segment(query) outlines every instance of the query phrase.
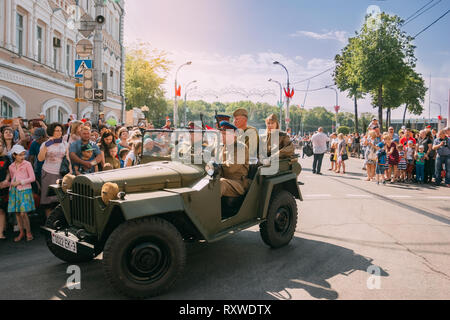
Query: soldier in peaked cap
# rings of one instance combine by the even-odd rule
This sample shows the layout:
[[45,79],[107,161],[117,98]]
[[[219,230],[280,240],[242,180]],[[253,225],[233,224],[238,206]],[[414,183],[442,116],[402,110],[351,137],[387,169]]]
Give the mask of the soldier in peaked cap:
[[238,197],[244,195],[250,186],[250,180],[248,179],[249,165],[249,159],[248,148],[244,143],[237,141],[237,137],[236,133],[238,128],[232,124],[226,121],[223,121],[219,124],[222,131],[222,137],[224,145],[221,154],[222,158],[220,186],[221,184],[221,196],[232,197]]
[[237,128],[241,130],[240,135],[245,135],[245,143],[249,150],[249,155],[251,159],[258,159],[259,151],[259,137],[257,129],[253,127],[248,125],[248,114],[247,110],[241,108],[236,110],[233,114],[234,124]]

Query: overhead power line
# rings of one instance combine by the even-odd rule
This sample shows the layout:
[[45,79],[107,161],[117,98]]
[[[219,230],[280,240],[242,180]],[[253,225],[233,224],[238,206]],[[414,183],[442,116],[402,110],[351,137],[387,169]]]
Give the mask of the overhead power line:
[[404,22],[402,26],[404,26],[410,22],[414,20],[422,15],[437,5],[441,2],[443,1],[441,0],[440,0],[434,4],[419,14],[409,20],[408,19]]
[[[426,7],[435,1],[436,0],[432,0],[430,1],[408,17],[402,25],[403,26],[414,20],[426,12],[434,7],[441,2],[443,1],[441,0],[440,0],[431,6],[427,8]],[[329,71],[333,70],[335,68],[335,64],[334,66],[327,69],[315,75],[305,79],[291,83],[294,85],[302,83],[309,81],[326,73]],[[412,38],[415,38],[421,33],[427,29],[433,24],[437,22],[440,18],[438,20],[433,23],[421,32],[419,33],[415,36]],[[425,7],[426,9],[422,12],[421,12]],[[441,17],[441,18],[447,14],[448,12]]]

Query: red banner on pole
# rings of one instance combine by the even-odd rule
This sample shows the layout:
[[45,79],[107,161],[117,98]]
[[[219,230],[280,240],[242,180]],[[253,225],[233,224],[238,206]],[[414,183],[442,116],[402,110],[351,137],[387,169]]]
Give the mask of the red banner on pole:
[[177,97],[181,97],[181,84],[177,89],[175,86],[175,93]]
[[295,91],[294,93],[294,89],[290,90],[290,89],[288,90],[284,89],[285,94],[287,98],[293,98]]

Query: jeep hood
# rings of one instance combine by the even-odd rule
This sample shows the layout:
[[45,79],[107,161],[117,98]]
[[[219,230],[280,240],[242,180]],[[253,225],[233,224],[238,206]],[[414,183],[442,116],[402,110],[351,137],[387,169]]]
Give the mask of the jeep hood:
[[138,166],[108,171],[92,174],[79,176],[74,179],[72,188],[75,192],[75,185],[82,186],[89,186],[93,192],[93,196],[100,196],[102,186],[108,182],[116,183],[119,187],[120,191],[124,191],[127,193],[144,192],[153,191],[171,188],[189,187],[204,176],[205,172],[203,166],[179,163],[181,162],[154,162]]

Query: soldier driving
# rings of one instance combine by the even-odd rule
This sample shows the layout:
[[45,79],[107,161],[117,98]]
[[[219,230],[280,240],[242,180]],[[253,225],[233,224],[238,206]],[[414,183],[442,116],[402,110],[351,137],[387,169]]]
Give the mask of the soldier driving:
[[226,121],[221,121],[220,126],[222,131],[223,147],[222,155],[221,176],[220,182],[221,190],[221,196],[232,197],[238,197],[244,195],[250,186],[250,180],[248,179],[249,167],[249,157],[248,148],[244,143],[238,142],[236,132],[238,128]]

